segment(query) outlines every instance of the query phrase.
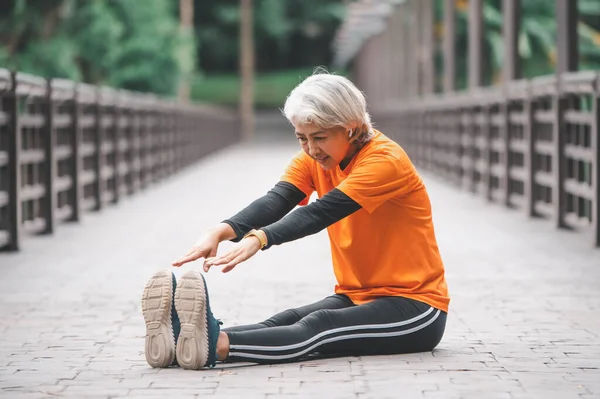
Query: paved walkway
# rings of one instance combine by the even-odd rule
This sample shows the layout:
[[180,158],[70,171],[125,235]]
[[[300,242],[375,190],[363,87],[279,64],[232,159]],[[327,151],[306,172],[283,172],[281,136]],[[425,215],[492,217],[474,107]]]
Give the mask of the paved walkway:
[[[0,254],[0,398],[159,398],[273,398],[280,397],[337,398],[558,398],[563,399],[600,397],[600,252],[576,235],[552,230],[546,222],[528,220],[517,212],[506,210],[451,188],[433,176],[425,175],[433,202],[436,226],[453,301],[445,337],[435,352],[408,355],[331,359],[273,366],[231,366],[196,372],[177,369],[149,369],[143,357],[144,328],[139,299],[146,279],[188,249],[202,229],[224,219],[267,190],[276,182],[290,156],[298,150],[290,137],[283,141],[257,140],[254,144],[234,147],[214,155],[156,187],[98,215],[88,214],[80,225],[63,225],[54,236],[26,239],[21,254]],[[280,310],[313,301],[331,293],[334,282],[325,232],[266,251],[226,275],[213,271],[207,275],[214,313],[228,325],[259,321]]]

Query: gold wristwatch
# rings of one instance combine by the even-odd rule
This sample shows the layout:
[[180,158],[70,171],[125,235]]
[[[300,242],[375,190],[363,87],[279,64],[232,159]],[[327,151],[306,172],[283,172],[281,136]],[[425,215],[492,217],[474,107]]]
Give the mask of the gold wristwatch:
[[254,229],[252,229],[242,238],[246,238],[252,236],[257,237],[260,243],[260,249],[263,249],[267,244],[267,239],[266,234],[265,232]]

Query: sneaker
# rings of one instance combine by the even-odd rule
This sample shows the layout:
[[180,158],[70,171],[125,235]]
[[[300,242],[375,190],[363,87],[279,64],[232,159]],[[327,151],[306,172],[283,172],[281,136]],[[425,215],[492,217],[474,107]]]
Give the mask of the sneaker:
[[175,307],[181,322],[181,329],[176,347],[176,354],[178,363],[182,368],[195,370],[205,367],[213,367],[217,360],[216,347],[220,329],[220,322],[214,318],[210,308],[207,286],[202,274],[192,270],[183,275],[179,281],[175,295]]
[[146,326],[145,349],[145,356],[148,363],[151,367],[158,368],[162,368],[170,366],[175,361],[175,348],[176,344],[175,339],[174,329],[178,330],[179,321],[173,307],[173,296],[176,284],[174,274],[168,270],[162,270],[153,275],[147,283],[144,289],[142,299],[142,310]]

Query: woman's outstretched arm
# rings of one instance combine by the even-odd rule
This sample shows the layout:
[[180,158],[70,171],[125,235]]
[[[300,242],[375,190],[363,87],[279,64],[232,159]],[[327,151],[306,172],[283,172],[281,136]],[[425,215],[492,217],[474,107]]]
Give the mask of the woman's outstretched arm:
[[266,249],[273,245],[278,245],[310,235],[315,234],[342,219],[361,209],[361,206],[344,193],[338,189],[334,189],[320,199],[304,207],[300,208],[278,221],[261,229],[265,232],[267,239],[267,246],[263,249]]
[[[267,242],[263,249],[272,246],[295,240],[317,232],[361,209],[361,206],[340,190],[334,189],[320,199],[304,207],[300,208],[278,221],[266,227],[261,228],[262,232],[266,234]],[[213,266],[223,266],[222,272],[229,272],[238,264],[250,258],[261,249],[262,243],[257,237],[251,237],[243,240],[228,252],[219,256],[208,258],[203,265],[206,272]]]
[[235,242],[241,240],[246,233],[253,229],[257,229],[271,224],[279,220],[288,213],[306,197],[305,193],[290,183],[286,182],[280,181],[264,196],[254,201],[240,212],[222,222],[230,225],[236,236],[229,239]]
[[216,255],[219,243],[229,240],[238,242],[250,230],[268,225],[282,218],[302,200],[307,195],[290,183],[281,181],[277,183],[267,194],[253,202],[239,213],[204,232],[192,247],[187,254],[172,262],[173,266],[179,267],[186,263],[202,258],[206,259]]

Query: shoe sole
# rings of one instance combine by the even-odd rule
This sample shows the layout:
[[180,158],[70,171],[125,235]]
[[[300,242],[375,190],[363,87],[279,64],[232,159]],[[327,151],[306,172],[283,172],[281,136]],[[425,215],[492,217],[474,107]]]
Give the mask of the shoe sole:
[[146,326],[145,349],[145,354],[146,360],[151,367],[156,368],[163,368],[171,365],[175,357],[175,341],[171,321],[171,315],[173,292],[173,285],[171,272],[167,270],[162,270],[153,275],[147,283],[144,289],[142,299],[142,310]]
[[189,271],[180,278],[175,294],[175,307],[181,323],[181,328],[176,348],[176,354],[179,365],[184,369],[197,370],[203,367],[208,362],[209,346],[208,337],[206,301],[206,294],[204,282],[202,275],[196,271]]

